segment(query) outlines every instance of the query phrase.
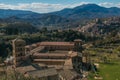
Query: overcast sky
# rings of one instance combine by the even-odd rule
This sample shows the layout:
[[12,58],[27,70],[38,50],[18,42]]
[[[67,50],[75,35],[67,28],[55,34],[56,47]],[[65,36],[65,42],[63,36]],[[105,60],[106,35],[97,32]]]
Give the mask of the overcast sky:
[[101,6],[108,7],[119,7],[120,9],[120,0],[0,0],[0,9],[7,9],[22,10],[27,10],[36,12],[41,13],[45,13],[49,12],[58,11],[65,8],[71,8],[82,5],[83,4],[89,4],[87,3],[97,4]]

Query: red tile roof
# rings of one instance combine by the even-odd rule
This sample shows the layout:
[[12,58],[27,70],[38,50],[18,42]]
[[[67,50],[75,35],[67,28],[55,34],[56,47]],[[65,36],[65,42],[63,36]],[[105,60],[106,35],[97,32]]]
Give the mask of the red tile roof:
[[48,77],[53,76],[57,76],[58,73],[57,73],[56,69],[52,68],[47,68],[49,69],[37,70],[27,72],[27,74],[33,77],[39,77],[37,78],[46,77],[50,76]]
[[67,54],[63,54],[53,53],[36,53],[32,55],[35,56],[58,56],[56,57],[61,56],[67,56]]
[[75,52],[70,52],[68,53],[34,53],[33,56],[42,56],[45,57],[43,56],[53,57],[51,56],[56,57],[72,57],[77,56],[77,53]]
[[60,46],[74,46],[74,42],[43,42],[39,43],[39,45],[44,46],[50,45],[57,46],[55,45]]
[[43,61],[52,62],[65,62],[65,60],[63,59],[34,59],[34,61],[42,61],[45,62]]

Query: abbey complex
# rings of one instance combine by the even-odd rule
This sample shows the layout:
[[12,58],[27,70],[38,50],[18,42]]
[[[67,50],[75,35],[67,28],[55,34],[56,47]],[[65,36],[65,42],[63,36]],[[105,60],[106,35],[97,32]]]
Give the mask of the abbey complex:
[[24,40],[20,39],[17,38],[17,39],[12,40],[13,52],[13,62],[11,62],[13,67],[15,68],[15,70],[25,75],[26,76],[38,77],[41,80],[78,80],[76,79],[80,80],[82,76],[82,74],[84,70],[88,70],[90,66],[90,60],[89,55],[84,54],[82,53],[83,49],[84,49],[82,40],[78,39],[75,39],[74,42],[50,42],[46,41],[44,42],[40,42],[30,45],[26,45],[26,43]]

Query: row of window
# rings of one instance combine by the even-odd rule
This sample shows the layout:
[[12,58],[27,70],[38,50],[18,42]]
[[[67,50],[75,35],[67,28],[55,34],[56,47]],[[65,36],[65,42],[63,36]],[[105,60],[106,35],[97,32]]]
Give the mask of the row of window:
[[22,47],[20,48],[21,47],[17,48],[16,47],[16,51],[23,51],[26,50]]
[[62,57],[54,57],[50,56],[52,57],[46,56],[34,56],[34,58],[47,59],[66,59],[67,57],[66,56]]
[[25,56],[25,54],[23,53],[19,53],[15,55],[18,57],[19,56]]
[[74,58],[71,60],[75,63],[82,62],[82,58]]
[[78,70],[82,69],[82,64],[80,65],[73,65],[73,68]]
[[50,50],[56,50],[54,49],[63,50],[70,50],[74,48],[70,46],[61,46],[63,47],[59,46],[51,46],[53,47],[50,46],[46,47]]
[[19,44],[16,44],[16,46],[20,47],[25,46],[25,44],[21,44],[23,43]]

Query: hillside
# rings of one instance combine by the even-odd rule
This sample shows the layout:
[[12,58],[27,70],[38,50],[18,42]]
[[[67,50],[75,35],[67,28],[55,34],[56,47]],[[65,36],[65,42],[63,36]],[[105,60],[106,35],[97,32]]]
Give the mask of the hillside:
[[30,23],[35,26],[39,28],[42,27],[59,27],[63,28],[68,27],[66,28],[71,27],[78,27],[79,25],[83,25],[80,23],[85,23],[86,19],[87,20],[98,18],[102,18],[113,17],[118,16],[116,17],[120,16],[120,8],[115,7],[107,8],[99,6],[95,4],[88,4],[84,5],[78,6],[77,7],[68,9],[64,9],[60,11],[49,13],[42,14],[29,11],[15,10],[8,10],[0,9],[0,18],[8,22],[21,21]]
[[34,33],[38,31],[38,29],[30,24],[29,23],[21,22],[15,22],[11,23],[3,22],[5,23],[0,23],[0,34],[12,35],[16,35],[26,33]]
[[4,9],[0,9],[0,18],[7,18],[13,16],[15,16],[21,18],[32,18],[40,16],[42,16],[38,13],[37,13],[29,11],[22,10],[18,10]]
[[111,37],[119,36],[120,34],[120,17],[113,17],[111,18],[106,18],[100,19],[96,19],[90,22],[84,26],[80,27],[78,27],[80,32],[87,33],[91,35],[92,36],[113,36]]
[[51,13],[52,14],[57,15],[68,18],[77,20],[80,19],[87,19],[102,18],[116,16],[120,16],[120,8],[115,7],[107,8],[99,6],[95,4],[86,4],[84,5],[78,6],[74,8],[70,9],[63,9],[63,10]]

